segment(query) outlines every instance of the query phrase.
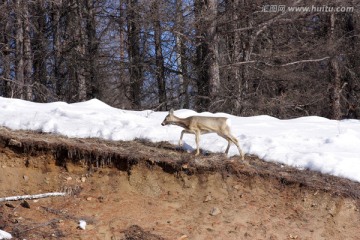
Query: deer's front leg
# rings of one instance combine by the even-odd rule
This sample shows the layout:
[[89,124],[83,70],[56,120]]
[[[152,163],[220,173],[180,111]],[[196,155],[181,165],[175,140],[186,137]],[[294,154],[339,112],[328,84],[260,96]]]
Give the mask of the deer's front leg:
[[182,130],[181,135],[179,141],[179,146],[183,146],[183,139],[182,141],[184,133],[188,132],[186,130]]
[[196,131],[195,134],[196,147],[197,147],[195,155],[196,156],[200,154],[199,146],[200,136],[200,132],[198,131]]

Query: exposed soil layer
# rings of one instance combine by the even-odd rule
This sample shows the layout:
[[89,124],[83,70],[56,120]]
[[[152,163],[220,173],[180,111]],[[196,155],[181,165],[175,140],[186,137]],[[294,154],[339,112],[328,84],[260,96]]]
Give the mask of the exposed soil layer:
[[[238,157],[228,158],[221,154],[207,154],[197,157],[165,142],[151,143],[146,141],[114,142],[95,139],[71,139],[55,135],[24,131],[11,131],[5,128],[0,128],[0,197],[61,191],[68,194],[64,197],[52,197],[33,200],[5,202],[0,202],[0,229],[10,232],[15,238],[24,239],[168,239],[359,239],[360,213],[360,184],[349,180],[326,175],[306,170],[299,170],[278,164],[263,161],[253,156],[246,156],[244,163]],[[78,228],[78,220],[85,220],[87,225],[85,230]]]

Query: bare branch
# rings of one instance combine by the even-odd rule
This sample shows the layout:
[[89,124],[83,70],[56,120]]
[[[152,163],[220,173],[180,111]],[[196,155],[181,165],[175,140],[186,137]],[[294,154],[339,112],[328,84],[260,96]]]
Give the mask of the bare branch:
[[313,62],[319,62],[330,58],[331,57],[327,56],[319,59],[309,59],[296,61],[283,64],[279,65],[276,65],[261,61],[254,61],[256,60],[248,61],[238,62],[230,64],[220,66],[220,68],[232,67],[241,65],[257,63],[265,64],[266,66],[275,67],[284,67],[293,65],[297,64]]
[[49,197],[58,196],[64,196],[67,194],[64,192],[51,192],[53,193],[48,193],[32,195],[30,195],[15,196],[0,198],[0,202],[9,201],[15,201],[29,199],[36,199]]
[[309,59],[296,61],[283,64],[279,65],[275,65],[267,63],[265,63],[265,65],[273,67],[284,67],[293,65],[302,63],[315,62],[319,62],[330,58],[331,57],[327,56],[319,59]]

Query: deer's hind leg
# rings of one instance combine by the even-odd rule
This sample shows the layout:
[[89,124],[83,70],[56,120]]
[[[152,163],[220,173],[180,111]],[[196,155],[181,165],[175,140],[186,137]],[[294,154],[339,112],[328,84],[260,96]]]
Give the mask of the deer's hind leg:
[[200,154],[199,144],[200,140],[200,133],[201,135],[200,131],[195,131],[195,135],[196,149],[197,147],[195,155],[196,156]]
[[242,160],[244,160],[244,154],[242,150],[239,145],[238,139],[234,136],[230,134],[231,141],[236,145],[240,155],[241,155]]
[[244,160],[244,156],[243,152],[240,147],[239,144],[239,143],[236,137],[230,134],[227,135],[223,134],[219,135],[221,134],[218,135],[220,136],[227,140],[228,141],[228,145],[226,149],[225,154],[228,154],[229,149],[231,144],[231,142],[235,144],[238,150],[240,155],[241,155],[242,160]]

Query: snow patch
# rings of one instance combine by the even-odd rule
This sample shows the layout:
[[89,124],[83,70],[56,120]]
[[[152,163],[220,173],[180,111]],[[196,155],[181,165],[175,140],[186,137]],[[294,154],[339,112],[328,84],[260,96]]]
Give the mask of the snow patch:
[[[231,121],[231,131],[240,141],[240,146],[246,154],[254,154],[267,161],[276,162],[296,167],[300,169],[308,169],[349,179],[360,182],[360,120],[347,120],[337,121],[315,116],[284,120],[268,116],[239,117],[223,113],[197,113],[191,110],[183,109],[175,111],[177,117],[187,117],[192,115],[226,117]],[[168,112],[155,112],[151,110],[139,111],[131,111],[114,108],[96,99],[78,103],[68,104],[63,102],[45,103],[35,103],[17,99],[11,99],[0,97],[0,125],[15,130],[32,130],[60,134],[68,137],[87,138],[95,137],[113,141],[126,140],[133,140],[137,138],[146,139],[154,142],[167,141],[177,145],[182,128],[177,126],[160,126]],[[200,136],[200,147],[206,151],[215,152],[224,152],[227,142],[216,134],[208,134]],[[192,150],[196,148],[194,135],[185,134],[183,139],[185,150]],[[239,155],[236,147],[232,144],[228,156]]]

